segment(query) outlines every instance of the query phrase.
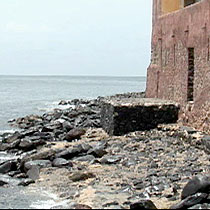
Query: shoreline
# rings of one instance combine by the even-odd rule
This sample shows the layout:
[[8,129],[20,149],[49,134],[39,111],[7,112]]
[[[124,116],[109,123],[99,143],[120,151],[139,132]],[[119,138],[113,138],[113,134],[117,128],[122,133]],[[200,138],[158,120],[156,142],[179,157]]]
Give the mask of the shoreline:
[[[175,204],[180,202],[180,195],[184,186],[193,176],[201,174],[205,175],[209,175],[209,158],[208,154],[204,152],[205,147],[204,140],[209,136],[192,128],[183,126],[179,124],[161,125],[154,129],[147,131],[139,131],[130,133],[123,136],[109,136],[102,130],[100,122],[100,100],[104,97],[98,97],[97,99],[89,100],[76,99],[69,101],[61,101],[60,105],[75,105],[68,109],[55,109],[54,112],[46,113],[40,116],[34,115],[23,117],[12,121],[13,126],[18,125],[22,130],[10,135],[3,136],[3,141],[0,146],[0,150],[22,156],[18,160],[9,165],[7,160],[3,168],[0,164],[0,172],[4,172],[11,177],[10,183],[5,183],[5,185],[21,180],[23,185],[28,189],[31,187],[44,189],[56,194],[62,199],[67,202],[69,207],[77,209],[78,207],[105,208],[124,208],[128,209],[133,203],[138,202],[143,199],[150,199],[159,208],[168,208]],[[120,100],[124,97],[144,97],[144,93],[130,93],[126,94],[119,94],[111,97],[116,97]]]

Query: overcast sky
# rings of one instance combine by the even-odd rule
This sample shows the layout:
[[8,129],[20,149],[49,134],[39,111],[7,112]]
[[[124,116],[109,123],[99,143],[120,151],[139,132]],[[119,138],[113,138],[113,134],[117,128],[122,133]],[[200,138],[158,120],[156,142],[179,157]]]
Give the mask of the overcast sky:
[[90,75],[123,76],[145,76],[147,66],[149,65],[150,57],[151,21],[151,0],[0,0],[0,75]]

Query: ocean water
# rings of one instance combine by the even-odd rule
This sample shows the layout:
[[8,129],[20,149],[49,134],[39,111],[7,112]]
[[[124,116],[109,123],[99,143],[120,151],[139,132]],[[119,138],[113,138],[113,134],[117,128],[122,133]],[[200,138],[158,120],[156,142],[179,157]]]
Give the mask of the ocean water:
[[107,96],[120,93],[137,92],[145,91],[146,83],[146,77],[116,77],[74,76],[0,76],[0,132],[11,129],[8,124],[8,120],[32,114],[41,114],[52,109],[57,107],[60,100],[69,100],[77,98],[90,99],[100,96]]

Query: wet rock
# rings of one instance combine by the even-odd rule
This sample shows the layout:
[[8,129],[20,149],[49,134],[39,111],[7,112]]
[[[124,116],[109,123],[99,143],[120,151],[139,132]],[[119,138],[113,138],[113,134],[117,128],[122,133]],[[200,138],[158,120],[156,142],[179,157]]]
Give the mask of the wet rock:
[[7,173],[11,171],[16,171],[17,169],[17,162],[13,161],[8,161],[0,165],[0,173],[3,174]]
[[37,139],[33,141],[29,139],[25,139],[21,140],[21,141],[18,147],[22,150],[25,151],[29,151],[34,149],[41,145],[45,145],[47,143],[43,140],[39,139]]
[[83,162],[88,161],[86,162],[90,162],[94,160],[96,158],[92,155],[87,155],[85,156],[79,157],[74,159],[74,161]]
[[10,143],[0,143],[0,151],[6,151],[14,149],[18,146],[21,140],[17,139],[19,140],[15,140],[14,142]]
[[54,168],[55,167],[59,167],[59,168],[67,166],[72,167],[73,165],[71,162],[66,160],[66,159],[61,158],[58,158],[54,159],[52,164]]
[[199,176],[197,176],[191,179],[184,188],[182,192],[181,197],[182,200],[188,197],[189,196],[190,196],[199,192],[204,193],[210,193],[210,177],[205,176],[201,175]]
[[203,203],[208,197],[208,194],[204,193],[196,193],[196,194],[188,196],[188,197],[183,200],[179,203],[169,208],[171,209],[186,209],[193,206],[197,204]]
[[95,178],[95,175],[93,173],[89,172],[75,172],[74,174],[69,177],[69,179],[73,181],[73,182],[77,182],[86,180],[90,178]]
[[[17,173],[19,174],[15,174],[13,177],[13,178],[24,179],[28,178],[27,174],[23,173]],[[9,173],[8,175],[10,175]]]
[[33,147],[33,143],[29,140],[24,139],[22,140],[21,141],[19,145],[19,148],[25,150],[26,151],[27,150],[31,150],[35,147]]
[[15,142],[13,141],[16,141],[21,138],[22,135],[17,131],[14,133],[9,135],[8,137],[4,138],[3,137],[3,142],[5,143],[9,143],[8,144]]
[[70,206],[70,209],[92,209],[90,206],[82,204],[74,204]]
[[8,185],[17,186],[19,185],[21,181],[19,179],[13,178],[5,174],[5,175],[0,174],[0,186]]
[[104,145],[102,146],[98,146],[89,150],[88,153],[88,154],[92,155],[97,158],[101,158],[102,157],[106,154],[107,154],[107,150],[106,152]]
[[74,129],[73,129],[67,133],[67,134],[64,139],[64,140],[71,141],[75,140],[76,139],[80,139],[82,135],[84,135],[86,132],[86,130],[82,128],[76,128]]
[[32,168],[34,166],[38,166],[40,168],[47,168],[52,166],[52,165],[51,161],[47,160],[33,160],[35,161],[30,161],[25,163],[24,165],[24,169],[26,172]]
[[103,207],[107,208],[111,209],[109,208],[114,209],[122,209],[122,208],[118,202],[116,201],[112,201],[114,202],[109,202],[102,205]]
[[49,126],[43,126],[41,130],[41,132],[45,132],[43,133],[48,132],[53,132],[54,129],[56,129],[52,127],[48,125]]
[[57,156],[54,157],[58,158],[62,158],[68,160],[78,156],[80,154],[80,150],[77,148],[70,148],[72,149],[67,149],[55,155]]
[[202,143],[204,146],[205,151],[208,153],[210,153],[210,136],[204,136],[202,139]]
[[35,183],[35,181],[29,178],[27,179],[25,179],[21,180],[19,184],[17,185],[20,186],[27,186],[31,184]]
[[63,130],[66,132],[68,132],[74,128],[71,124],[72,123],[67,122],[69,121],[64,121],[62,124]]
[[200,204],[194,205],[193,207],[187,208],[190,209],[210,209],[210,204],[209,203],[205,203],[204,204]]
[[68,102],[64,100],[61,100],[58,105],[68,105]]
[[189,134],[193,134],[197,132],[194,128],[186,126],[181,126],[179,129],[180,131],[185,132]]
[[87,144],[81,144],[77,146],[72,147],[74,148],[67,149],[61,152],[56,155],[56,158],[63,158],[67,160],[71,159],[75,157],[82,156],[82,155],[87,153],[88,150],[90,150],[91,146]]
[[40,152],[32,151],[31,150],[31,154],[29,153],[23,153],[26,155],[22,158],[21,162],[21,166],[22,166],[27,162],[35,160],[53,160],[55,158],[55,154],[60,152],[60,150],[56,150],[48,149],[48,150]]
[[140,201],[136,203],[130,205],[130,209],[157,209],[157,208],[154,203],[150,200],[143,200],[141,201]]
[[101,164],[115,164],[122,160],[123,157],[121,156],[104,156],[100,161]]

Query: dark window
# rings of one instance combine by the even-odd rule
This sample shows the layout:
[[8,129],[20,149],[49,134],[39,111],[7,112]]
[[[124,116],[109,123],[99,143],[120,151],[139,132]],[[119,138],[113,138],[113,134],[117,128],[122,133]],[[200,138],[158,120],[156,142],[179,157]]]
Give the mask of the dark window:
[[189,101],[193,101],[194,99],[194,69],[195,71],[194,66],[194,58],[195,60],[194,53],[194,48],[188,48],[188,85],[187,100]]
[[200,1],[201,0],[184,0],[184,7],[186,7],[190,5]]

